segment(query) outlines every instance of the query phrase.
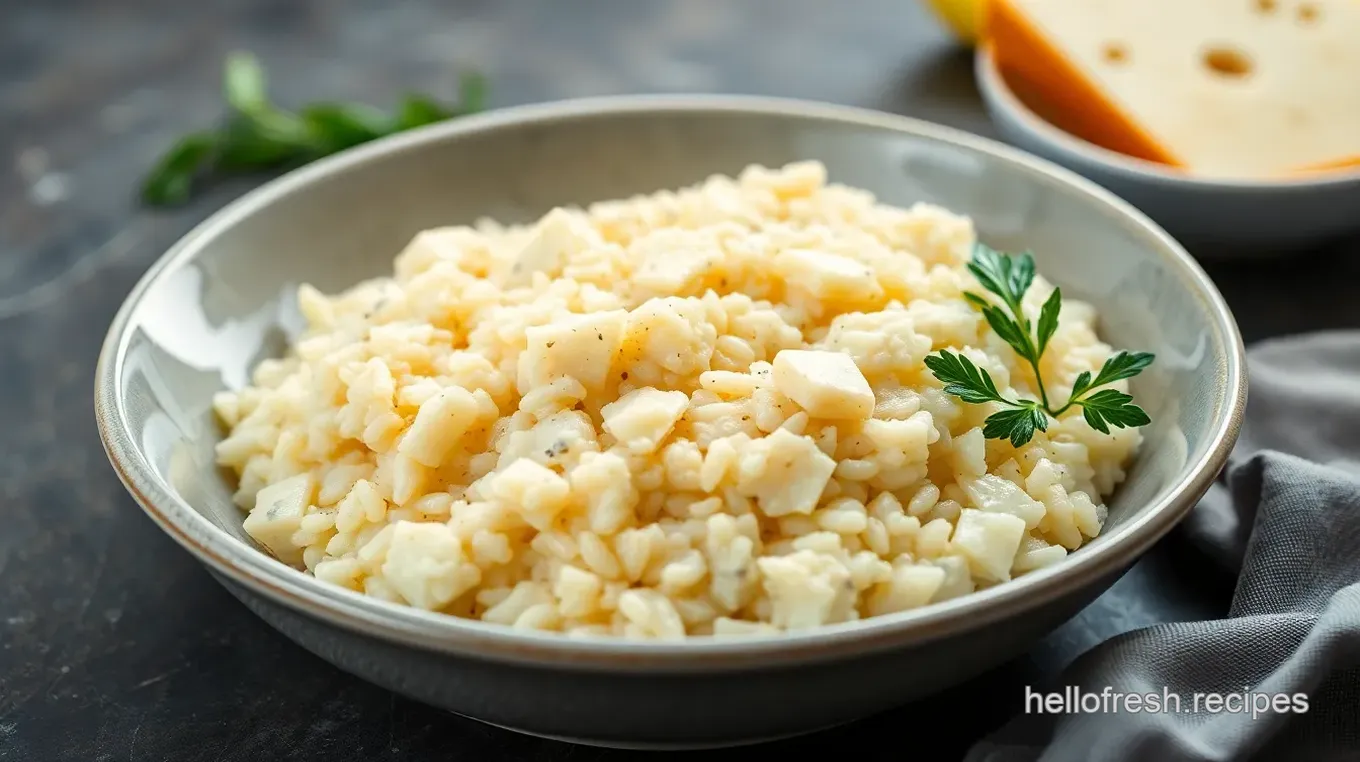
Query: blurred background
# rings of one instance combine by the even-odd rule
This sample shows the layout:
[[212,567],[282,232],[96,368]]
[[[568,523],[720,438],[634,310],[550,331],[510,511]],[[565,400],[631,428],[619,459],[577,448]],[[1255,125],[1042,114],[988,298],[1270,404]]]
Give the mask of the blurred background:
[[[0,381],[0,581],[0,758],[3,762],[294,759],[359,760],[614,760],[632,756],[527,739],[404,701],[334,670],[259,623],[141,514],[108,468],[95,433],[89,397],[95,358],[111,317],[138,277],[179,235],[265,176],[216,185],[183,207],[148,210],[137,198],[140,179],[177,137],[214,122],[222,114],[222,61],[231,50],[253,51],[268,73],[271,98],[287,108],[322,99],[362,101],[386,110],[407,90],[456,99],[460,74],[472,69],[485,76],[488,108],[591,95],[654,92],[716,92],[785,96],[876,108],[996,137],[974,86],[971,52],[922,0],[450,0],[3,0],[0,4]],[[1097,603],[1024,660],[919,707],[774,749],[844,753],[848,744],[866,759],[901,759],[895,739],[905,723],[921,723],[957,754],[1020,707],[1022,686],[1101,638],[1153,622],[1222,614],[1232,582],[1180,567],[1185,550],[1173,536]],[[1205,261],[1251,343],[1275,335],[1360,325],[1348,280],[1360,273],[1360,242],[1352,240],[1252,261]],[[961,715],[964,729],[944,734],[938,720]]]

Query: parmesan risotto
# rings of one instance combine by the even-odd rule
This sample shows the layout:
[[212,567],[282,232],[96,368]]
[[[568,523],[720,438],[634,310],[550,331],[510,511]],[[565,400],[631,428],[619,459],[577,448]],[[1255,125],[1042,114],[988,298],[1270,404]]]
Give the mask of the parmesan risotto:
[[[324,581],[392,602],[518,628],[651,639],[774,633],[888,614],[964,595],[1059,561],[1102,531],[1109,496],[1142,438],[1136,427],[1099,434],[1074,410],[1020,447],[983,436],[982,422],[998,405],[967,403],[945,394],[922,360],[932,351],[950,347],[987,371],[1007,397],[1035,398],[1034,375],[962,295],[978,286],[966,267],[976,235],[969,219],[934,206],[888,207],[865,191],[828,182],[822,164],[804,161],[776,169],[755,166],[682,189],[552,211],[528,226],[489,222],[421,231],[396,258],[393,273],[331,296],[304,285],[296,296],[308,327],[286,358],[261,362],[248,387],[218,394],[214,408],[227,430],[216,457],[238,475],[245,531],[273,556]],[[1040,369],[1050,393],[1068,391],[1081,371],[1097,371],[1114,349],[1099,338],[1093,307],[1067,298]],[[1053,287],[1040,275],[1023,300],[1032,320]]]

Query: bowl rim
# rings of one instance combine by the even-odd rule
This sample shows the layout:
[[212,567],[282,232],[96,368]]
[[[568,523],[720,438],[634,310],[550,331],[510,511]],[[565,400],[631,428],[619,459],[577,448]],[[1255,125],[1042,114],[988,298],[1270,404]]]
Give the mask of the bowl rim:
[[[97,363],[94,390],[96,423],[107,457],[123,484],[152,521],[216,574],[291,610],[349,631],[427,651],[505,662],[582,670],[681,672],[695,669],[732,670],[843,658],[922,643],[990,625],[1063,596],[1094,578],[1119,575],[1184,517],[1218,476],[1240,431],[1246,402],[1245,347],[1229,307],[1204,270],[1173,238],[1131,205],[1071,171],[1004,144],[949,127],[869,109],[779,97],[719,94],[651,94],[587,97],[502,108],[390,136],[320,160],[265,183],[217,210],[179,239],[139,279],[110,323]],[[1227,361],[1220,376],[1223,389],[1203,451],[1159,496],[1104,541],[1071,554],[1064,561],[994,587],[918,609],[801,631],[725,638],[645,641],[602,636],[571,637],[549,632],[524,631],[390,603],[316,579],[235,538],[172,492],[150,465],[129,428],[119,391],[132,320],[147,291],[164,276],[192,259],[205,242],[282,197],[303,191],[322,178],[387,156],[510,127],[666,113],[711,113],[821,121],[908,134],[1000,159],[1039,181],[1063,185],[1116,215],[1132,231],[1147,238],[1208,308],[1216,340],[1224,347]]]
[[1149,183],[1176,184],[1187,188],[1222,193],[1254,193],[1315,191],[1360,185],[1360,168],[1331,170],[1293,179],[1216,178],[1183,173],[1154,162],[1120,153],[1089,142],[1063,130],[1040,116],[1019,98],[1006,81],[997,65],[991,44],[985,43],[976,47],[974,54],[974,78],[985,102],[993,109],[1003,111],[1011,117],[1033,137],[1064,155],[1064,159],[1098,166]]

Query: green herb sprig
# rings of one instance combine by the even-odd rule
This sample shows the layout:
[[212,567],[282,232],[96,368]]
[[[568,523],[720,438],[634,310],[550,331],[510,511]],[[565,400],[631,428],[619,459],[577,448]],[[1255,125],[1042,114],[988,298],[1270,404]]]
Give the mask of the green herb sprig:
[[1017,356],[1033,369],[1039,400],[1004,398],[985,369],[981,369],[960,353],[943,350],[924,359],[927,367],[945,385],[943,391],[971,404],[999,403],[1006,407],[985,419],[983,434],[988,439],[1009,439],[1013,446],[1019,447],[1031,441],[1036,430],[1047,431],[1050,417],[1055,420],[1073,407],[1080,407],[1087,423],[1097,431],[1108,435],[1111,426],[1118,428],[1143,426],[1151,422],[1145,411],[1133,403],[1132,395],[1102,386],[1138,375],[1155,361],[1152,353],[1122,351],[1107,360],[1094,378],[1088,370],[1077,377],[1067,401],[1056,408],[1051,402],[1040,372],[1040,359],[1057,329],[1062,300],[1061,290],[1056,287],[1040,309],[1037,326],[1033,326],[1021,307],[1023,298],[1035,278],[1034,259],[1028,252],[1013,256],[999,252],[979,242],[975,244],[968,269],[993,299],[969,291],[964,297],[981,311],[992,330],[1010,346]]
[[227,57],[224,72],[224,94],[229,110],[219,129],[192,133],[182,138],[160,158],[142,182],[141,193],[142,202],[156,207],[182,204],[207,182],[235,174],[251,173],[297,167],[323,157],[384,136],[484,110],[486,82],[474,71],[461,75],[459,103],[448,106],[422,94],[404,94],[394,115],[389,116],[364,103],[316,102],[294,113],[279,108],[268,101],[264,70],[251,53],[237,52]]

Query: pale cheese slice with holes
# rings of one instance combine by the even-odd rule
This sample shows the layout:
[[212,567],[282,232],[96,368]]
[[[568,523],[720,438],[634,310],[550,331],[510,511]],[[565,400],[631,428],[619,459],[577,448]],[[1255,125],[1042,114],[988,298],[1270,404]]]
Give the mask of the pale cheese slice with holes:
[[1360,165],[1360,0],[991,0],[987,17],[988,43],[1004,78],[1030,106],[1054,124],[1097,145],[1149,160],[1179,166],[1195,174],[1228,178],[1275,178]]

